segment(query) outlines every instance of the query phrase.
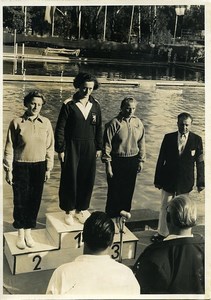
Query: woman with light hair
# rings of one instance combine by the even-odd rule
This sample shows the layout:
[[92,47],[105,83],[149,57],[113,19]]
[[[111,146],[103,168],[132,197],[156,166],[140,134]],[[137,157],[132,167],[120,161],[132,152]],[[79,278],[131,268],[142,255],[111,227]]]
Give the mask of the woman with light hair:
[[169,234],[163,241],[149,245],[145,249],[136,262],[133,270],[138,281],[142,289],[143,294],[204,294],[204,237],[199,234],[193,234],[192,229],[196,224],[197,216],[195,203],[186,195],[178,195],[170,201],[167,210],[167,225],[169,230]]
[[169,229],[169,232],[176,231],[180,234],[184,231],[188,231],[189,234],[191,234],[192,227],[196,225],[197,219],[197,209],[194,201],[191,201],[189,197],[186,195],[179,195],[174,198],[170,201],[168,206],[167,209],[167,225]]
[[143,168],[143,164],[145,160],[145,130],[142,121],[134,115],[137,105],[137,101],[132,97],[125,97],[121,103],[120,109],[120,113],[109,122],[105,126],[103,141],[103,150],[102,161],[106,164],[106,169],[108,188],[106,208],[106,213],[112,218],[118,218],[122,209],[130,213],[132,200],[137,174],[141,172]]

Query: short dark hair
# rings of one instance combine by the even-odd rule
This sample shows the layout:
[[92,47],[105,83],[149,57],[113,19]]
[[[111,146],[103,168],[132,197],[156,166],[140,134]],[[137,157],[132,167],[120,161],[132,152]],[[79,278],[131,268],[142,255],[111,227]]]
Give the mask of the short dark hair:
[[130,103],[133,102],[136,104],[137,104],[137,100],[133,97],[131,96],[127,96],[129,97],[126,97],[122,100],[120,108],[122,109],[124,107]]
[[95,76],[91,74],[87,73],[80,72],[75,78],[73,82],[73,84],[76,89],[80,87],[80,86],[86,82],[94,82],[94,88],[92,89],[97,90],[99,86],[99,83]]
[[179,119],[184,119],[182,120],[186,119],[185,120],[189,118],[191,119],[191,122],[193,122],[193,116],[192,118],[191,114],[184,112],[183,112],[179,114],[177,118],[179,122]]
[[84,242],[91,251],[102,251],[108,248],[108,247],[112,245],[115,230],[114,223],[111,219],[106,213],[98,211],[94,211],[85,222],[84,224],[83,233],[83,240]]
[[38,97],[42,99],[43,103],[43,106],[46,102],[44,95],[37,90],[33,90],[35,91],[30,91],[24,98],[23,100],[24,104],[24,105],[26,108],[28,104],[31,103],[31,102],[34,97]]
[[175,197],[169,202],[169,204],[167,210],[167,212],[173,223],[176,227],[183,229],[192,227],[196,225],[197,218],[197,214],[195,202],[190,199],[187,195],[179,195]]

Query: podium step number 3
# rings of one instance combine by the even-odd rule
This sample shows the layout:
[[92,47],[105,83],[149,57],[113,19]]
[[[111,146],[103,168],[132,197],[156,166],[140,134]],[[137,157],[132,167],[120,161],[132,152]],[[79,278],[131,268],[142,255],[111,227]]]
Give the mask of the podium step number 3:
[[[57,212],[55,213],[46,213],[46,229],[32,230],[32,236],[36,243],[32,249],[27,247],[23,250],[21,250],[16,247],[17,232],[12,232],[4,233],[5,242],[4,253],[7,259],[12,274],[16,274],[41,271],[50,269],[54,269],[63,264],[74,260],[75,258],[83,253],[83,242],[82,235],[83,225],[75,219],[73,227],[64,223],[64,212]],[[137,242],[138,240],[134,234],[126,227],[125,228],[123,238],[123,247],[122,255],[123,259],[131,259],[135,258]],[[118,233],[115,233],[114,240],[110,250],[110,254],[113,259],[118,260],[120,252],[120,237]],[[87,218],[90,214],[87,210]],[[117,227],[114,232],[118,232]]]

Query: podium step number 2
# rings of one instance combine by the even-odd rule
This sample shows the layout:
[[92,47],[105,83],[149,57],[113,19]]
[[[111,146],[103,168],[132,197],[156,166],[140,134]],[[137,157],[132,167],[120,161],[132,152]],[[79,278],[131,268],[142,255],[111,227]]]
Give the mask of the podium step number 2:
[[[83,254],[83,242],[82,235],[83,225],[76,220],[75,221],[73,226],[66,225],[63,220],[64,216],[63,212],[58,212],[54,213],[46,213],[46,228],[44,229],[32,230],[32,236],[36,243],[32,249],[27,247],[23,250],[21,250],[16,247],[17,232],[12,232],[4,233],[5,242],[4,253],[8,262],[12,274],[16,274],[41,271],[56,268],[62,264],[72,261],[79,255]],[[123,259],[131,259],[135,258],[137,242],[138,240],[134,234],[126,227],[125,228],[123,238],[123,248],[122,255]],[[118,233],[115,233],[114,240],[110,250],[110,254],[113,259],[118,260],[120,252],[120,237]],[[90,214],[87,210],[87,218]],[[115,232],[119,232],[116,229]]]

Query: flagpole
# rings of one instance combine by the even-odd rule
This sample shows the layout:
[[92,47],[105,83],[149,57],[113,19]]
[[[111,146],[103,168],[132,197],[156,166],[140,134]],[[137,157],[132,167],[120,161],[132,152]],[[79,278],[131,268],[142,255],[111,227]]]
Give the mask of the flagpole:
[[104,28],[103,41],[105,41],[106,31],[107,15],[107,6],[105,6],[105,11],[104,24]]
[[157,9],[155,5],[153,6],[151,6],[151,14],[152,18],[151,23],[151,40],[152,44],[154,44],[155,34],[154,35],[155,31],[156,17],[157,13]]
[[13,74],[16,74],[17,72],[17,31],[15,28],[14,33],[14,61],[13,70]]
[[78,22],[79,28],[78,35],[78,39],[82,38],[81,37],[81,6],[79,6],[79,13]]
[[53,12],[52,21],[52,38],[54,35],[54,14]]
[[16,45],[17,34],[17,30],[15,28],[14,33],[14,58],[18,57],[17,56]]
[[132,29],[133,22],[134,10],[134,6],[132,6],[131,20],[130,25],[129,35],[128,40],[128,44],[130,42]]
[[26,30],[27,26],[26,28],[27,22],[27,6],[24,6],[24,35],[26,35]]
[[173,40],[175,45],[176,34],[177,28],[178,19],[178,15],[176,14],[175,24],[174,33]]
[[139,5],[138,10],[138,43],[142,42],[141,41],[141,9]]

